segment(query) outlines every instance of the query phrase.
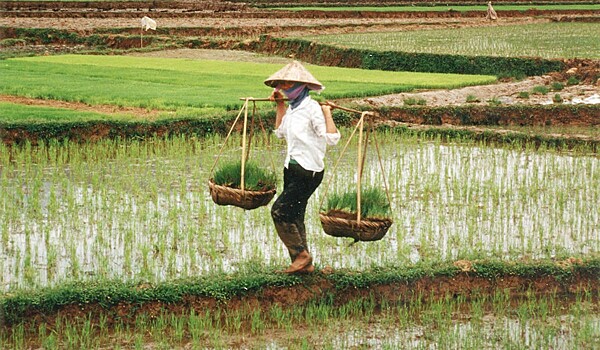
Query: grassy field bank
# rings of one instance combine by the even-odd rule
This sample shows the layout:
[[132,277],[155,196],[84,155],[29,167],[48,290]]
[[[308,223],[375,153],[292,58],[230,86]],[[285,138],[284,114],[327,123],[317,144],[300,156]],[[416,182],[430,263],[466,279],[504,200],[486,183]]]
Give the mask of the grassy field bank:
[[270,270],[247,266],[244,271],[231,275],[211,274],[198,279],[175,281],[158,285],[109,281],[84,285],[70,284],[33,293],[19,293],[0,299],[0,314],[10,327],[0,327],[0,346],[13,349],[42,347],[46,349],[113,348],[135,349],[150,346],[161,348],[236,348],[241,340],[246,348],[285,347],[296,349],[320,348],[331,349],[361,346],[395,348],[400,344],[405,348],[418,349],[435,344],[476,350],[482,346],[506,348],[521,347],[585,347],[598,341],[599,320],[598,311],[598,260],[563,260],[509,264],[491,261],[464,261],[460,264],[417,265],[410,267],[380,267],[358,274],[352,271],[341,271],[304,278],[275,274]]

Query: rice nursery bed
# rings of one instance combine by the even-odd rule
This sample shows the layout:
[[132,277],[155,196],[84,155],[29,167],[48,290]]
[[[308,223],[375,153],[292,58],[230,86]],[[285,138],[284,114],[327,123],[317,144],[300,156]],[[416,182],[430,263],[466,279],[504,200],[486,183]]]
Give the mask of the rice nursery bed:
[[[103,104],[161,110],[164,118],[173,117],[173,110],[178,117],[190,115],[208,115],[241,107],[240,96],[269,96],[270,90],[263,83],[264,79],[280,68],[283,64],[212,60],[202,59],[198,60],[148,57],[75,55],[55,55],[7,59],[0,67],[3,78],[0,82],[0,93],[10,95],[44,99],[86,103],[92,105]],[[446,74],[392,72],[306,65],[328,88],[321,96],[326,99],[377,95],[424,88],[451,88],[492,83],[497,80],[494,76]],[[0,114],[0,121],[13,122],[12,113]]]
[[[131,140],[106,140],[88,144],[54,143],[37,147],[1,147],[0,186],[0,288],[5,292],[59,285],[64,282],[110,279],[147,281],[151,283],[200,275],[209,272],[234,272],[248,263],[270,266],[285,266],[289,259],[273,228],[268,206],[250,211],[214,205],[208,192],[209,172],[224,139],[216,135],[204,139],[180,137],[167,139]],[[580,148],[576,153],[560,153],[519,144],[494,149],[468,141],[452,144],[389,133],[378,133],[385,174],[390,184],[394,224],[382,241],[349,245],[350,240],[327,236],[323,233],[318,220],[319,205],[328,181],[332,177],[329,193],[344,191],[356,182],[356,144],[352,145],[334,175],[331,170],[342,147],[332,148],[327,159],[327,173],[323,184],[309,204],[307,218],[309,244],[319,267],[347,268],[359,271],[373,266],[406,265],[423,262],[492,258],[513,260],[596,255],[600,246],[600,213],[597,208],[600,197],[600,159]],[[268,146],[258,136],[254,141],[250,158],[256,157],[280,174],[285,148],[278,140],[271,139]],[[363,185],[382,186],[382,176],[375,152],[372,148],[368,154]],[[239,140],[230,140],[220,161],[237,160],[240,155]]]

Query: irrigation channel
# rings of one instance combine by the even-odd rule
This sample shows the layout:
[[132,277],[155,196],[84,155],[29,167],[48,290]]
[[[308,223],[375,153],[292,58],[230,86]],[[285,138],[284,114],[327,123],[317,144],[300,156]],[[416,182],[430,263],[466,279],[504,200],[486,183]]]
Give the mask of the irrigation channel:
[[[68,281],[110,278],[156,282],[202,274],[209,271],[235,271],[248,262],[285,266],[288,257],[273,228],[268,206],[249,211],[213,204],[208,191],[207,180],[216,155],[224,140],[216,135],[205,138],[157,138],[140,141],[108,140],[85,144],[55,143],[35,147],[1,148],[0,180],[0,287],[3,292],[52,286]],[[306,221],[310,247],[318,267],[359,269],[390,264],[410,264],[420,261],[471,259],[492,257],[511,260],[594,255],[600,249],[600,158],[583,150],[568,154],[521,145],[490,147],[468,141],[450,144],[392,133],[377,133],[383,164],[390,186],[394,224],[382,241],[349,245],[351,240],[324,235],[318,219],[319,203],[330,179],[329,193],[346,190],[356,182],[356,146],[350,148],[334,173],[328,171],[323,184],[309,204]],[[250,157],[281,173],[285,147],[279,140],[257,137],[253,141]],[[382,176],[375,152],[369,152],[362,187],[382,185]],[[239,139],[229,140],[222,158],[237,159],[240,154]],[[342,149],[338,146],[329,150],[326,167],[331,170]]]

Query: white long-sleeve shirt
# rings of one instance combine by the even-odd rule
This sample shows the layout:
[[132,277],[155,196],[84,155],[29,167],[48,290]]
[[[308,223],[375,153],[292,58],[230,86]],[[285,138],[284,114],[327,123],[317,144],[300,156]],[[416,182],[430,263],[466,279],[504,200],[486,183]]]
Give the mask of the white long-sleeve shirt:
[[326,133],[326,122],[320,105],[309,96],[307,96],[296,109],[292,109],[288,107],[279,127],[275,131],[275,135],[279,138],[285,138],[287,143],[287,155],[285,161],[285,167],[287,168],[289,164],[290,158],[292,158],[305,169],[310,171],[321,172],[324,168],[324,158],[327,145],[334,145],[338,143],[340,139],[340,133],[336,129],[336,133]]

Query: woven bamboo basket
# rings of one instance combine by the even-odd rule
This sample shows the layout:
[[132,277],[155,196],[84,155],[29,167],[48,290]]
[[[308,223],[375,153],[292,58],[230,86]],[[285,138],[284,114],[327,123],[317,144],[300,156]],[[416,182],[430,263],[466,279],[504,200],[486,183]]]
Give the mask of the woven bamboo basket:
[[345,212],[332,210],[326,213],[320,213],[320,219],[323,229],[326,234],[336,237],[348,237],[352,238],[356,241],[376,241],[382,239],[389,229],[393,222],[390,218],[367,218],[361,219],[360,224],[356,219],[356,214],[352,214]]
[[274,189],[266,191],[257,191],[243,190],[215,184],[211,179],[209,182],[209,187],[211,196],[214,202],[219,205],[233,205],[248,210],[254,209],[266,205],[271,201],[277,191]]

